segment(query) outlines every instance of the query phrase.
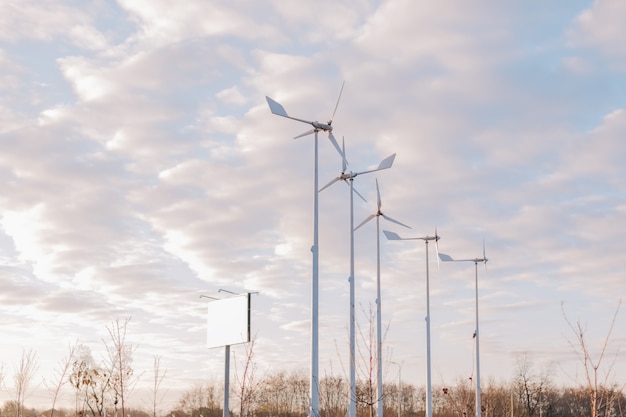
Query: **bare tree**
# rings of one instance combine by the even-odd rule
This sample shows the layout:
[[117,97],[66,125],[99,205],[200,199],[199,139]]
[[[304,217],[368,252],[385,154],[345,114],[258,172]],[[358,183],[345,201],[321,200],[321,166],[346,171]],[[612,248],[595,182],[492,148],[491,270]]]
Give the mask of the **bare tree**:
[[75,353],[75,357],[72,364],[72,370],[69,376],[70,382],[75,389],[76,397],[76,415],[84,415],[87,407],[93,417],[103,417],[106,404],[106,396],[111,388],[111,374],[110,370],[97,366],[91,354],[89,347],[82,345],[78,345]]
[[349,387],[349,383],[340,376],[336,376],[332,375],[326,375],[321,379],[319,388],[320,396],[320,414],[329,417],[343,417],[347,412],[347,402]]
[[263,378],[260,385],[258,399],[259,407],[255,410],[255,414],[260,415],[269,415],[278,417],[297,416],[304,416],[309,403],[308,396],[308,386],[306,378],[299,372],[287,373],[284,370]]
[[309,407],[310,403],[308,382],[306,376],[300,372],[292,372],[288,378],[288,383],[291,388],[291,391],[294,398],[292,402],[293,410],[292,414],[306,414],[305,410]]
[[[511,388],[506,384],[497,383],[490,377],[483,392],[482,401],[482,415],[489,416],[513,416],[511,408]],[[542,403],[548,403],[555,390],[549,389],[542,394]],[[539,414],[541,415],[553,417],[558,417],[551,414],[551,410],[547,407]]]
[[154,356],[153,363],[153,374],[152,397],[152,417],[158,417],[159,407],[166,393],[160,393],[160,387],[168,371],[161,371],[160,360],[161,358],[158,356]]
[[[470,416],[475,414],[474,392],[471,378],[458,378],[456,385],[450,387],[446,386],[441,388],[441,396],[438,395],[434,398],[440,398],[441,406],[448,412],[453,415],[460,416]],[[435,401],[436,405],[439,401]]]
[[611,335],[621,304],[621,298],[610,323],[608,331],[604,340],[600,346],[599,354],[595,360],[592,357],[587,341],[586,335],[587,327],[578,320],[575,325],[569,320],[565,312],[563,302],[561,305],[563,314],[566,321],[575,336],[575,342],[568,341],[570,345],[583,365],[585,381],[591,408],[591,417],[597,417],[599,412],[602,408],[610,406],[612,400],[612,396],[604,394],[615,390],[608,390],[609,379],[612,374],[613,367],[618,357],[619,351],[618,347],[612,362],[608,364],[603,381],[600,380],[599,371],[604,362],[605,356],[611,340]]
[[235,376],[239,385],[239,389],[236,395],[238,397],[240,409],[239,417],[251,417],[254,413],[254,404],[256,393],[257,395],[258,382],[256,378],[256,365],[253,360],[255,339],[253,338],[250,342],[245,344],[245,357],[243,363],[243,369],[240,375],[238,371],[237,364],[235,360]]
[[0,389],[1,391],[4,385],[5,369],[5,364],[4,362],[0,362]]
[[24,409],[24,403],[26,398],[29,393],[29,389],[33,378],[38,368],[36,353],[32,350],[23,350],[19,364],[15,369],[14,379],[14,397],[16,405],[16,417],[23,417]]
[[533,372],[533,365],[531,359],[525,354],[521,354],[516,361],[516,375],[514,380],[514,384],[517,390],[518,398],[523,405],[525,412],[528,417],[532,417],[538,413],[541,414],[541,407],[546,391],[549,387],[550,379],[550,371],[548,370],[542,373],[537,373]]
[[177,406],[179,410],[185,414],[190,416],[201,415],[205,417],[220,417],[224,414],[220,405],[223,399],[221,394],[223,391],[223,385],[217,382],[208,382],[205,384],[199,384],[195,385],[189,390],[184,393],[180,399]]
[[[370,302],[368,312],[362,306],[362,313],[366,317],[367,325],[366,327],[357,322],[357,326],[360,342],[357,347],[357,352],[359,360],[356,364],[357,380],[357,396],[356,401],[358,406],[364,407],[370,417],[374,417],[376,406],[383,398],[378,398],[377,381],[377,373],[378,356],[375,312]],[[381,340],[385,340],[388,329],[388,325],[384,328],[384,332],[381,336]],[[385,362],[389,362],[388,357]]]
[[67,382],[68,378],[68,374],[70,370],[78,344],[76,341],[73,345],[69,345],[69,352],[67,356],[59,362],[58,367],[54,370],[55,374],[55,378],[52,382],[52,385],[46,387],[52,392],[52,403],[50,413],[50,417],[53,417],[57,400],[61,389],[63,385]]
[[[4,362],[0,362],[0,392],[5,388],[4,384],[5,372],[5,364]],[[7,415],[16,414],[10,412],[6,413],[4,409],[7,406],[8,402],[5,402],[3,409],[4,410],[0,410],[0,416],[3,415]]]
[[196,384],[184,393],[179,400],[178,404],[178,408],[186,414],[193,415],[194,411],[199,409],[209,402],[205,398],[205,387],[200,384]]
[[125,402],[129,393],[138,378],[133,376],[134,371],[132,367],[132,356],[134,352],[134,347],[126,342],[126,334],[128,323],[132,318],[128,317],[123,320],[117,319],[112,322],[107,328],[110,339],[110,344],[104,341],[108,355],[108,360],[111,370],[111,385],[114,397],[113,402],[117,416],[118,403],[120,403],[122,417],[125,417]]

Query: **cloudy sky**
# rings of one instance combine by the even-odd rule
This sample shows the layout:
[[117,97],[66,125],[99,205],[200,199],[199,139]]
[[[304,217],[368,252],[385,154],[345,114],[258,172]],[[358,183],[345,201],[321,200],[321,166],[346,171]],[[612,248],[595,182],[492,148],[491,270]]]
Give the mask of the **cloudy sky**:
[[[335,137],[345,139],[349,170],[367,170],[392,153],[398,153],[392,169],[355,178],[355,186],[368,202],[355,200],[354,215],[356,224],[376,210],[375,178],[379,181],[384,213],[412,227],[411,231],[383,221],[381,226],[410,238],[440,232],[439,250],[455,257],[480,257],[484,238],[489,268],[479,270],[482,379],[509,380],[515,375],[515,359],[527,354],[538,371],[550,369],[555,383],[582,384],[582,367],[569,343],[575,340],[562,311],[574,323],[581,321],[593,355],[597,356],[620,299],[626,294],[624,251],[626,244],[626,25],[626,3],[620,0],[496,1],[252,1],[191,0],[179,3],[162,0],[5,0],[0,3],[0,330],[7,385],[24,348],[37,352],[40,380],[48,379],[76,339],[100,357],[108,323],[129,316],[128,341],[136,345],[135,368],[150,373],[153,356],[161,356],[169,387],[190,387],[201,381],[222,379],[223,349],[206,349],[206,296],[225,296],[217,290],[258,291],[253,297],[253,331],[259,372],[279,369],[308,371],[310,347],[311,246],[313,233],[313,136],[291,140],[308,129],[307,125],[270,114],[265,95],[277,100],[295,117],[326,122],[332,113],[343,81],[345,85],[333,123]],[[402,364],[402,378],[417,384],[425,384],[425,254],[423,241],[392,242],[381,237],[382,306],[387,360]],[[340,183],[320,192],[320,374],[344,374],[348,349],[349,189]],[[450,384],[473,375],[474,271],[472,263],[438,264],[430,257],[433,384]],[[375,299],[376,229],[373,221],[355,232],[357,319],[364,330]],[[325,135],[319,136],[320,186],[338,175],[342,162]],[[618,312],[606,364],[626,342],[626,310]],[[614,370],[624,383],[626,349],[622,349]],[[399,367],[389,364],[384,378],[395,381]],[[32,404],[46,404],[46,398],[34,396]],[[241,359],[242,347],[233,347],[235,358]]]

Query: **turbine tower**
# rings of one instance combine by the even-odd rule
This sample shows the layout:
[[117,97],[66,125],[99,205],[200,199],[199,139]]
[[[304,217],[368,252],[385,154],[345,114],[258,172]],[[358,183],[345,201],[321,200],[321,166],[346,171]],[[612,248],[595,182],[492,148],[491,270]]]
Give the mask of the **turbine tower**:
[[437,243],[440,238],[435,228],[435,232],[434,236],[427,236],[411,238],[401,238],[398,234],[385,230],[383,232],[388,240],[422,240],[425,242],[426,256],[426,319],[425,317],[426,325],[427,362],[427,382],[426,417],[432,417],[432,385],[431,362],[430,324],[429,277],[429,260],[428,251],[429,241],[434,240],[437,248]]
[[318,135],[319,131],[328,132],[328,137],[330,141],[337,150],[345,164],[345,158],[333,134],[333,129],[332,122],[339,103],[345,82],[341,88],[334,110],[328,122],[324,123],[297,118],[288,115],[283,106],[266,95],[266,99],[272,113],[276,115],[311,125],[312,129],[297,136],[294,139],[309,135],[314,133],[314,185],[313,189],[314,193],[313,246],[311,247],[312,257],[312,280],[311,303],[311,355],[310,388],[310,402],[309,417],[319,417],[319,313],[318,309],[319,303],[319,280],[318,276],[319,266],[318,211]]
[[348,413],[347,417],[356,417],[356,394],[355,339],[355,284],[354,261],[354,226],[353,197],[356,192],[362,199],[363,197],[354,190],[353,179],[359,175],[391,168],[393,164],[396,154],[395,153],[382,160],[378,167],[374,169],[358,172],[346,172],[345,151],[345,144],[342,153],[344,157],[341,173],[327,184],[320,191],[324,190],[333,184],[338,181],[343,181],[349,184],[350,188],[350,275],[349,279],[350,287],[350,385],[350,393]]
[[377,204],[377,211],[369,216],[354,229],[356,230],[367,223],[374,218],[376,218],[376,229],[377,273],[377,296],[376,300],[377,308],[377,417],[383,417],[383,391],[382,358],[382,303],[381,294],[380,271],[380,228],[379,230],[380,216],[386,220],[410,229],[410,227],[384,214],[381,209],[382,206],[378,181],[376,178]]
[[473,262],[475,265],[475,333],[474,333],[476,348],[475,350],[476,354],[475,363],[476,361],[476,390],[475,399],[476,417],[481,417],[481,398],[480,375],[480,369],[479,330],[479,320],[478,297],[478,263],[482,263],[486,266],[487,260],[485,252],[485,245],[483,240],[483,254],[482,258],[464,259],[454,259],[450,256],[446,254],[440,253],[439,258],[444,262]]

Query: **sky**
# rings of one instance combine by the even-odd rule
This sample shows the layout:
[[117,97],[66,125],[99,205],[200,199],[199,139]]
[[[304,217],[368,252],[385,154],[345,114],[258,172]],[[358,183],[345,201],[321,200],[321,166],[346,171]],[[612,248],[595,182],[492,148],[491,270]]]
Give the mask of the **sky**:
[[[155,355],[167,371],[165,387],[174,393],[223,376],[224,350],[206,347],[207,296],[221,298],[230,292],[252,292],[252,332],[259,375],[279,370],[308,372],[310,363],[314,150],[313,135],[292,140],[311,126],[271,114],[265,96],[280,102],[291,116],[327,123],[345,83],[332,123],[334,136],[345,143],[349,171],[373,169],[383,158],[396,153],[393,168],[356,177],[353,185],[366,200],[354,199],[355,225],[376,211],[376,179],[379,184],[383,212],[412,229],[381,220],[381,228],[411,238],[439,233],[438,250],[455,258],[481,257],[484,244],[488,268],[478,268],[481,381],[511,381],[520,357],[529,358],[537,375],[548,371],[555,384],[584,384],[575,335],[567,324],[582,324],[592,356],[597,359],[626,286],[623,249],[626,245],[626,30],[626,3],[620,0],[495,1],[325,0],[308,1],[132,0],[3,0],[0,4],[0,330],[6,399],[10,394],[13,371],[25,349],[38,354],[37,386],[26,404],[47,404],[49,396],[42,388],[75,341],[86,345],[101,359],[108,326],[116,319],[130,317],[126,341],[136,347],[133,364],[147,386]],[[402,380],[424,386],[426,378],[426,261],[423,241],[389,241],[380,233],[380,251],[386,381]],[[347,375],[349,303],[350,217],[349,188],[339,182],[319,193],[320,374]],[[473,263],[437,263],[431,243],[428,262],[433,384],[449,386],[474,374],[475,287]],[[356,316],[360,330],[366,333],[376,296],[376,226],[373,221],[355,231]],[[600,374],[611,382],[626,383],[626,310],[619,309]],[[341,159],[323,132],[319,136],[319,187],[340,174]],[[243,345],[232,347],[234,362],[243,360]]]

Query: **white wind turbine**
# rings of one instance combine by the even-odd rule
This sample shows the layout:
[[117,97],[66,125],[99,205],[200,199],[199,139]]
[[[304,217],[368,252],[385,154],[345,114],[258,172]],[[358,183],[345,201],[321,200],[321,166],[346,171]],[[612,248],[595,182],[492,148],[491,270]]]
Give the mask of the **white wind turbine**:
[[354,178],[360,175],[390,168],[393,164],[396,155],[395,153],[382,160],[376,169],[357,172],[346,172],[345,149],[343,152],[344,157],[341,174],[332,180],[319,191],[322,191],[338,181],[349,182],[350,190],[350,275],[349,279],[350,287],[350,379],[350,397],[349,402],[348,417],[356,417],[356,381],[355,358],[355,284],[354,261],[354,226],[353,197],[356,192],[362,199],[363,197],[354,190],[353,183]]
[[437,253],[438,251],[438,243],[439,237],[436,228],[434,236],[427,236],[411,238],[402,238],[396,233],[385,230],[382,231],[389,240],[422,240],[425,242],[426,256],[426,307],[427,311],[425,320],[426,322],[426,333],[427,355],[427,380],[426,417],[432,417],[432,390],[431,357],[430,328],[430,323],[429,276],[429,262],[428,249],[429,241],[434,240],[435,242]]
[[354,229],[356,230],[367,223],[374,218],[376,218],[376,234],[377,240],[376,244],[377,258],[377,296],[376,300],[377,308],[377,403],[377,417],[383,417],[383,396],[382,363],[382,302],[381,295],[380,272],[380,243],[379,218],[382,217],[386,220],[410,229],[410,227],[384,214],[381,209],[382,206],[378,182],[376,178],[377,204],[377,211],[369,216]]
[[476,417],[481,417],[481,399],[480,376],[480,362],[479,339],[479,320],[478,297],[478,263],[482,263],[486,266],[488,260],[485,253],[485,244],[483,240],[483,254],[482,258],[464,259],[454,259],[447,254],[439,253],[439,259],[444,262],[473,262],[475,265],[475,334],[474,332],[476,347],[475,351],[476,353],[476,390],[475,399]]
[[314,133],[314,193],[313,246],[311,247],[312,257],[312,278],[311,313],[311,354],[310,399],[311,404],[309,412],[309,417],[315,417],[319,416],[319,313],[318,309],[319,301],[319,280],[318,275],[319,267],[318,224],[318,131],[328,132],[328,137],[330,141],[337,150],[345,163],[345,158],[337,142],[332,133],[333,129],[332,122],[339,103],[345,82],[341,88],[334,110],[328,122],[324,123],[297,118],[289,116],[282,105],[266,95],[266,99],[272,113],[283,117],[311,125],[312,129],[295,137],[295,139]]

